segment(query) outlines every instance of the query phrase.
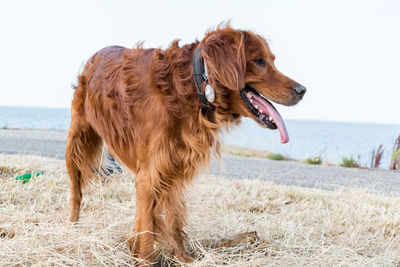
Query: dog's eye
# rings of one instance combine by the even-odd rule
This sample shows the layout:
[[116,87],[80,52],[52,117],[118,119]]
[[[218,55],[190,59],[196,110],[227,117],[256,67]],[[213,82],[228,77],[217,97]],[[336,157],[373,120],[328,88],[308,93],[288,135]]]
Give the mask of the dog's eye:
[[252,60],[259,66],[265,67],[266,65],[266,61],[262,58],[259,58]]

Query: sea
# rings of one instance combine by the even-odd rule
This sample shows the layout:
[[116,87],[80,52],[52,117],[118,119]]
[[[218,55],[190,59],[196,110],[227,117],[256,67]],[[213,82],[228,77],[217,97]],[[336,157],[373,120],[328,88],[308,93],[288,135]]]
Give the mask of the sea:
[[[320,156],[324,161],[336,164],[340,163],[343,157],[352,158],[364,166],[370,166],[372,151],[382,144],[384,149],[383,157],[381,163],[381,168],[387,169],[390,163],[391,155],[395,139],[400,135],[400,125],[388,124],[362,123],[301,120],[285,120],[291,142],[281,145],[279,132],[261,128],[253,121],[247,118],[242,120],[242,124],[227,132],[222,132],[222,139],[224,143],[239,146],[264,150],[275,153],[279,153],[287,157],[300,160]],[[61,108],[15,107],[0,106],[0,128],[41,129],[67,130],[70,122],[70,110]]]

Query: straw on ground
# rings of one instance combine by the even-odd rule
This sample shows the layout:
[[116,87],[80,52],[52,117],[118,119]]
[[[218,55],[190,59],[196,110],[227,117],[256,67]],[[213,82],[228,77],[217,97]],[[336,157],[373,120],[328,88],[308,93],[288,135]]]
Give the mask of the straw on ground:
[[[368,194],[362,190],[327,191],[289,186],[282,186],[259,180],[233,180],[204,176],[198,178],[188,190],[188,223],[186,230],[190,238],[188,249],[197,259],[193,266],[294,266],[309,265],[316,266],[345,265],[395,266],[400,263],[400,198]],[[66,223],[68,207],[68,180],[63,161],[27,156],[0,156],[0,266],[18,265],[91,266],[96,265],[119,266],[132,264],[127,241],[132,226],[135,210],[134,176],[127,171],[103,179],[95,178],[94,184],[85,189],[80,221],[76,226]],[[228,248],[221,247],[215,248],[216,241],[228,236],[255,230],[260,238],[257,242]],[[35,178],[26,184],[16,183],[14,176],[25,171],[45,171],[44,175]],[[158,248],[158,259],[165,265],[173,263],[164,249]]]

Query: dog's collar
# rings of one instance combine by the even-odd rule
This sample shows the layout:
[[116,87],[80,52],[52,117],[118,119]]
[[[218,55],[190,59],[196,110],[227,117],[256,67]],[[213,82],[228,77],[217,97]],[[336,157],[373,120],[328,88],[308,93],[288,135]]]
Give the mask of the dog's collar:
[[203,57],[200,56],[200,50],[197,46],[193,55],[193,72],[195,84],[198,92],[198,96],[201,102],[204,109],[215,110],[216,106],[207,100],[206,95],[202,93],[202,88],[201,86],[203,82],[208,82],[208,77],[207,68],[204,61]]

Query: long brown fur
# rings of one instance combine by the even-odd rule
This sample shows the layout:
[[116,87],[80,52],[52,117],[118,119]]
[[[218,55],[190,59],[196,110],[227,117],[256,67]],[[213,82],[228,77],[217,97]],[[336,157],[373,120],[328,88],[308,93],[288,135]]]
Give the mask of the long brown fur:
[[[249,83],[265,96],[276,102],[287,105],[295,104],[301,99],[291,88],[297,83],[285,76],[276,69],[273,63],[274,58],[265,39],[249,31],[241,31],[233,29],[229,26],[219,26],[215,31],[208,32],[202,41],[180,47],[178,41],[174,41],[168,49],[145,49],[139,45],[134,50],[116,46],[104,48],[89,59],[81,75],[79,76],[72,103],[72,115],[66,151],[66,162],[70,180],[70,206],[69,221],[76,222],[79,218],[80,205],[82,198],[82,189],[90,180],[100,160],[102,145],[106,146],[108,151],[136,175],[137,202],[135,223],[131,240],[132,254],[149,262],[153,261],[153,244],[156,240],[167,244],[173,256],[184,262],[189,262],[194,259],[184,251],[185,205],[182,198],[182,191],[197,173],[209,164],[211,151],[219,155],[219,143],[218,132],[232,124],[239,124],[241,116],[254,117],[240,97],[239,90]],[[202,112],[193,77],[192,58],[196,47],[200,48],[209,72],[209,83],[215,88],[217,109]],[[258,57],[263,57],[267,62],[267,68],[257,67],[252,61]]]

